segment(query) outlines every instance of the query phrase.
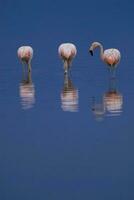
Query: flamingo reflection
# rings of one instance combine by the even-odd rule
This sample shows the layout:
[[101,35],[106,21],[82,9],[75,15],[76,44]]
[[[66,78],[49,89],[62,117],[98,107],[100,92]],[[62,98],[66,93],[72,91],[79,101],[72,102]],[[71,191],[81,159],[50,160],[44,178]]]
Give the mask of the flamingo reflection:
[[117,90],[116,83],[116,79],[110,79],[110,83],[109,90],[105,93],[103,97],[104,105],[107,111],[108,115],[117,116],[115,115],[120,115],[122,111],[123,101],[123,95]]
[[63,110],[64,111],[73,112],[77,112],[78,110],[78,89],[76,89],[73,85],[73,84],[68,75],[69,74],[64,74],[64,86],[61,92],[61,106]]
[[30,71],[26,74],[23,73],[23,78],[19,88],[21,101],[22,109],[29,109],[33,107],[35,103],[35,90],[34,85],[32,81],[31,73]]
[[105,109],[102,99],[98,101],[97,100],[95,97],[92,97],[92,111],[94,115],[96,120],[101,121],[99,120],[103,120],[105,113]]
[[109,82],[109,86],[108,91],[106,91],[99,102],[97,100],[94,96],[94,98],[92,98],[92,111],[95,116],[96,119],[102,119],[106,116],[117,116],[121,115],[123,108],[123,96],[117,89],[116,83],[116,79],[110,78]]

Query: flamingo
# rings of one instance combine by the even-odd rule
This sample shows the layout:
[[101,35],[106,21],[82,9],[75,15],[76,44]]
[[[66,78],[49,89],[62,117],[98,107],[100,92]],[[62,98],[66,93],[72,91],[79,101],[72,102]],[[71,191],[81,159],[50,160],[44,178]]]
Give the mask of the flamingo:
[[97,42],[93,42],[90,47],[89,51],[92,56],[93,56],[93,51],[94,49],[99,47],[100,49],[100,56],[103,61],[108,65],[110,69],[115,69],[121,58],[121,54],[119,50],[114,48],[103,50],[103,47],[101,43]]
[[75,45],[71,43],[64,43],[60,45],[58,49],[58,52],[63,61],[64,65],[64,72],[67,73],[69,68],[70,68],[71,63],[73,59],[76,55],[77,54],[77,50]]
[[31,46],[20,46],[22,47],[18,48],[17,53],[19,58],[22,62],[23,64],[27,64],[28,66],[28,70],[30,73],[31,69],[31,62],[33,55],[33,50]]

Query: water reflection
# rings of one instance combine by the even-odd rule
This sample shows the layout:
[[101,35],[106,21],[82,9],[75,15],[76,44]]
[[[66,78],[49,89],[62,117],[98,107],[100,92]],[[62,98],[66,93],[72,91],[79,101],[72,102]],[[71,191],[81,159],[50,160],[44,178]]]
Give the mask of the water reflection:
[[92,111],[94,115],[96,120],[101,121],[99,120],[103,120],[105,112],[105,109],[104,104],[102,98],[100,99],[102,100],[97,100],[97,98],[93,97],[92,98]]
[[35,89],[34,85],[32,81],[32,77],[31,72],[26,72],[28,73],[23,72],[23,77],[19,87],[19,91],[21,100],[22,109],[29,109],[33,107],[35,103]]
[[108,91],[106,92],[102,95],[100,100],[98,102],[97,98],[93,97],[92,100],[92,111],[94,115],[97,120],[100,120],[104,119],[105,116],[118,116],[122,113],[123,105],[123,96],[117,89],[117,83],[116,85],[117,79],[115,78],[110,78],[109,80],[109,84]]
[[78,110],[78,97],[79,99],[78,93],[78,89],[75,88],[68,74],[65,74],[64,77],[64,86],[61,92],[61,107],[63,111],[73,112],[77,112]]
[[107,111],[107,114],[113,116],[120,115],[122,111],[123,103],[123,96],[117,89],[116,84],[116,80],[117,82],[116,78],[111,78],[110,80],[109,89],[104,95],[103,97],[104,105]]

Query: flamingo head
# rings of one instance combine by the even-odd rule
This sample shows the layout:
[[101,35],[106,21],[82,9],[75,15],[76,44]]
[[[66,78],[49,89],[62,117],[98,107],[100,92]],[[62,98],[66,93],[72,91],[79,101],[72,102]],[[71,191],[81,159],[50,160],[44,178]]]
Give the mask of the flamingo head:
[[93,55],[93,50],[98,47],[100,47],[102,45],[98,42],[93,42],[90,47],[89,50],[89,51],[91,55],[92,57]]

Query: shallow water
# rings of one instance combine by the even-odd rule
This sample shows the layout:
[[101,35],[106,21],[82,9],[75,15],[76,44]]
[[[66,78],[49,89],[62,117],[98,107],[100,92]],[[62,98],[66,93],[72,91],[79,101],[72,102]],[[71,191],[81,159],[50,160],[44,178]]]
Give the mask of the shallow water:
[[[133,189],[133,167],[134,163],[133,154],[134,149],[133,144],[134,123],[133,122],[134,83],[133,52],[133,38],[134,30],[132,26],[133,11],[132,10],[133,3],[131,0],[129,5],[124,1],[110,1],[111,10],[108,12],[105,0],[101,1],[101,5],[96,1],[92,2],[86,1],[81,12],[82,3],[77,1],[77,9],[74,2],[68,11],[60,1],[52,2],[44,2],[40,0],[36,3],[23,1],[28,6],[23,8],[22,3],[14,0],[12,5],[9,1],[2,2],[0,23],[2,28],[0,33],[0,106],[0,196],[2,200],[15,199],[27,199],[25,200],[44,199],[87,199],[98,200],[102,199],[117,200],[130,200],[134,198]],[[97,50],[93,58],[88,53],[88,47],[91,42],[96,40],[103,42],[105,48],[109,48],[114,47],[120,49],[122,56],[121,61],[116,71],[116,77],[112,79],[107,67],[99,58],[99,53]],[[66,41],[70,41],[75,43],[79,52],[73,62],[71,71],[68,76],[63,73],[62,63],[57,53],[57,49],[59,44]],[[17,57],[16,52],[18,47],[26,44],[31,45],[34,50],[34,57],[32,61],[32,72],[28,74],[24,73],[20,62]]]

